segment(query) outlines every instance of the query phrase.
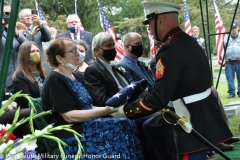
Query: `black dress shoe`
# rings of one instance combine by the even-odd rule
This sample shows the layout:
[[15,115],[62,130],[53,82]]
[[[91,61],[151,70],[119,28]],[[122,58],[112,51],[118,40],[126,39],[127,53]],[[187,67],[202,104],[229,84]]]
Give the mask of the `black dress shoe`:
[[231,144],[235,142],[239,142],[240,140],[240,138],[238,137],[232,137],[232,138],[224,142],[226,144]]
[[233,149],[234,147],[235,146],[231,144],[227,144],[223,143],[217,146],[218,148],[219,149],[224,152],[225,151],[229,151]]

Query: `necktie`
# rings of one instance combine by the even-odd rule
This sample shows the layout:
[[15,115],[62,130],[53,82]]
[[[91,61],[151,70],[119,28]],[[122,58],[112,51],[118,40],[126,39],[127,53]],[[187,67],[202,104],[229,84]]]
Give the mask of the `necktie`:
[[74,33],[74,40],[77,40],[77,33]]
[[146,69],[144,68],[143,64],[139,61],[137,61],[137,65],[138,65],[142,72],[145,76],[146,80],[148,80],[148,82],[152,87],[154,83],[154,81],[150,76]]
[[115,76],[119,83],[123,88],[127,86],[128,84],[127,85],[117,71],[118,70],[114,67],[112,67],[112,70]]
[[28,31],[29,35],[31,32],[31,28],[29,26]]

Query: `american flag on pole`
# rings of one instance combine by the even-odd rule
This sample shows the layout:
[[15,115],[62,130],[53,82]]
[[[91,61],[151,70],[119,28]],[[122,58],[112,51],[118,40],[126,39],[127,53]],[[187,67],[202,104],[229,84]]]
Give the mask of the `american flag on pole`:
[[[224,39],[226,35],[224,34],[218,34],[220,35],[216,35],[216,47],[218,62],[221,65],[222,64],[224,52]],[[224,26],[218,10],[218,8],[214,0],[214,4],[215,20],[215,25],[216,33],[221,33],[225,32],[225,28]]]
[[43,25],[44,24],[46,26],[48,26],[48,24],[45,19],[40,9],[39,9],[37,1],[35,0],[36,9],[38,13],[38,15]]
[[112,26],[110,22],[106,16],[102,7],[99,1],[100,0],[97,0],[100,14],[100,22],[102,27],[105,32],[110,33],[115,41],[117,54],[114,61],[117,63],[124,55],[124,50],[122,45],[118,41],[116,38],[115,32],[113,27]]
[[153,57],[156,53],[155,49],[154,48],[154,41],[153,36],[150,32],[149,29],[149,25],[146,25],[147,30],[150,44],[150,49],[151,57]]
[[[77,0],[75,0],[75,8],[74,11],[76,15],[77,13]],[[84,28],[81,22],[81,19],[80,22],[80,29],[83,30],[84,30]],[[80,20],[80,17],[79,18]]]
[[190,36],[192,31],[191,29],[191,25],[189,16],[188,11],[186,0],[183,0],[184,8],[184,19],[185,29],[185,33],[189,34]]

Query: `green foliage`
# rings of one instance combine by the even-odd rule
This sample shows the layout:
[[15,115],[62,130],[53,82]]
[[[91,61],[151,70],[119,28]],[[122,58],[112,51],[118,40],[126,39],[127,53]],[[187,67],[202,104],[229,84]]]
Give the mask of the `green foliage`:
[[54,21],[55,20],[51,19],[49,15],[46,15],[45,18],[49,20],[47,21],[49,26],[51,27],[52,26],[56,28],[58,32],[58,33],[65,32],[67,30],[66,21],[67,16],[65,15],[61,15],[57,16],[56,20]]
[[[141,4],[142,0],[99,0],[104,9],[105,13],[112,24],[114,28],[116,33],[120,33],[123,35],[128,32],[134,31],[139,33],[142,35],[144,44],[145,51],[148,52],[149,50],[149,42],[147,34],[146,27],[141,24],[141,22],[144,18],[143,8]],[[210,44],[210,53],[214,53],[215,43],[215,35],[209,36],[208,38],[208,34],[215,34],[215,22],[213,4],[213,0],[206,1],[192,0],[188,0],[187,2],[190,19],[193,28],[196,24],[200,29],[200,37],[204,37],[204,29],[206,34],[206,42]],[[47,22],[58,29],[58,34],[66,30],[66,23],[65,23],[67,15],[74,13],[74,0],[68,0],[70,1],[62,0],[38,0],[38,4],[46,18],[47,16]],[[77,0],[77,11],[85,30],[92,32],[96,34],[103,31],[100,25],[99,16],[99,11],[97,3],[97,0]],[[226,31],[229,31],[230,26],[236,6],[235,4],[227,3],[223,0],[217,0],[216,2],[222,19],[226,29]],[[20,9],[25,8],[35,8],[34,0],[21,0]],[[184,29],[184,25],[183,8],[179,13],[179,20],[181,28]],[[148,0],[151,1],[156,1],[173,2],[179,4],[183,7],[183,0]],[[235,21],[239,22],[240,13],[237,12],[235,19]],[[203,21],[201,16],[200,3],[202,5]]]

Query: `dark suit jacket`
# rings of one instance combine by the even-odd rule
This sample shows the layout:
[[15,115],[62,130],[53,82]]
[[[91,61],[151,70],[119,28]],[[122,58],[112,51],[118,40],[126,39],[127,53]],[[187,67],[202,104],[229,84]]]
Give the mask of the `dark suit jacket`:
[[[19,46],[27,39],[23,34],[19,32],[19,36],[17,37],[14,36],[13,38],[12,47],[9,64],[8,69],[7,77],[6,82],[6,86],[8,87],[12,85],[12,76],[17,67],[18,56]],[[4,49],[6,44],[7,32],[4,30],[2,30],[2,37],[0,49],[0,68],[1,70],[3,56],[4,54]]]
[[[84,78],[88,92],[89,92],[93,100],[93,103],[91,103],[95,106],[106,106],[105,103],[106,101],[119,91],[118,85],[117,84],[114,78],[108,70],[101,62],[97,57],[96,60],[96,61],[89,66],[88,67],[85,71]],[[127,79],[121,71],[117,70],[120,75],[121,75],[128,81]]]
[[[85,60],[86,62],[90,62],[92,59],[92,40],[94,36],[93,33],[86,31],[80,30],[80,39],[85,41],[89,46],[89,49],[87,54],[86,55]],[[56,35],[56,39],[60,37],[66,37],[72,39],[71,35],[69,31],[67,31]]]
[[[125,69],[124,74],[128,79],[131,82],[135,82],[143,79],[147,79],[145,75],[140,69],[138,65],[131,60],[129,56],[124,55],[124,56],[117,64],[118,67],[123,67]],[[154,81],[154,79],[155,79],[153,74],[152,74],[151,70],[147,69],[146,70],[151,79]],[[151,89],[153,86],[150,84],[148,84],[148,89],[152,90]]]
[[[35,98],[39,98],[40,96],[38,82],[36,81],[33,83],[26,78],[21,71],[17,73],[17,80],[15,81],[13,81],[12,85],[15,93],[21,91],[23,92],[20,92],[24,94],[28,94],[32,97]],[[17,98],[16,101],[19,107],[20,106],[22,108],[28,108],[28,100],[25,98]],[[42,76],[41,74],[42,78],[45,78]]]

